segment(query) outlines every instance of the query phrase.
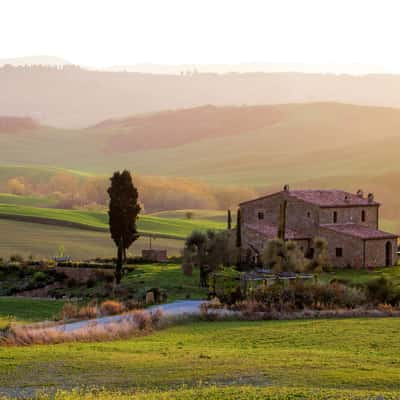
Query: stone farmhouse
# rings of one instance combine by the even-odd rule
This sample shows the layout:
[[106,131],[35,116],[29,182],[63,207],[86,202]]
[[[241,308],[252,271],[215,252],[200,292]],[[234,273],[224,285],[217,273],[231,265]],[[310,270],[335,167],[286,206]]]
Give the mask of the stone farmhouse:
[[306,257],[312,257],[314,251],[313,246],[313,238],[322,237],[328,241],[330,261],[332,266],[339,267],[364,268],[371,268],[381,266],[389,266],[397,264],[397,235],[379,230],[379,210],[380,204],[375,201],[372,193],[365,198],[361,189],[355,194],[339,190],[290,190],[286,184],[283,191],[241,203],[239,207],[241,212],[241,230],[242,248],[257,262],[268,239],[276,238],[278,234],[278,227],[282,205],[285,204],[286,213],[284,224],[285,228],[284,239],[295,241]]

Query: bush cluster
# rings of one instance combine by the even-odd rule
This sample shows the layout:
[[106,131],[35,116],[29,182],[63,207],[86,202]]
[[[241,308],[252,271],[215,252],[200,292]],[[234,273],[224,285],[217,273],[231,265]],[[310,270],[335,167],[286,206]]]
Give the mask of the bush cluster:
[[24,264],[16,263],[12,263],[0,264],[0,295],[7,296],[16,294],[20,292],[42,288],[56,282],[63,282],[66,278],[64,274],[58,272],[53,269],[41,269],[33,268]]
[[357,288],[349,287],[338,283],[326,284],[306,284],[300,280],[287,285],[278,283],[268,286],[263,285],[257,288],[252,295],[254,301],[259,304],[260,311],[269,311],[273,310],[280,311],[291,311],[307,309],[351,308],[357,307],[366,303],[366,294],[364,290]]

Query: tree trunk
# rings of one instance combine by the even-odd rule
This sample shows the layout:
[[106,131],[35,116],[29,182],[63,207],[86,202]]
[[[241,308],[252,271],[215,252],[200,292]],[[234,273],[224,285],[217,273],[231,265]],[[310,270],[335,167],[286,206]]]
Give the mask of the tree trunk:
[[123,239],[121,238],[119,242],[118,248],[117,261],[115,274],[116,284],[118,284],[121,282],[122,276],[122,271],[124,259],[124,252]]

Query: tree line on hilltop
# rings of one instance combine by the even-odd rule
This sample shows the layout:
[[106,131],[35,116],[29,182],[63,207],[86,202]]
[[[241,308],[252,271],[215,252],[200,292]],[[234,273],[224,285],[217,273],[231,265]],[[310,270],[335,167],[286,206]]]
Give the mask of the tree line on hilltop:
[[[184,178],[150,177],[135,175],[135,183],[139,189],[141,205],[145,212],[182,209],[225,209],[236,206],[239,202],[250,198],[257,197],[257,193],[253,190],[247,188],[230,186],[222,187],[215,187],[205,183]],[[85,177],[64,171],[55,174],[50,179],[35,179],[25,176],[13,176],[0,182],[0,191],[17,195],[33,195],[53,197],[58,200],[57,207],[67,209],[81,208],[91,210],[102,209],[106,207],[108,203],[107,189],[109,184],[108,178],[101,176]]]

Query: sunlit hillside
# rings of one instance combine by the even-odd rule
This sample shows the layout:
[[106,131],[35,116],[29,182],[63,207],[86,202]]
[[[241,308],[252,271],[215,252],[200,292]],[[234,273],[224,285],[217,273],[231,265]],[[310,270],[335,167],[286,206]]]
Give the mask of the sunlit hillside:
[[[5,165],[0,171],[0,187],[9,177],[30,175],[37,181],[45,181],[56,171],[73,170],[78,180],[99,175],[108,176],[116,169],[127,168],[140,176],[148,176],[145,187],[139,183],[149,199],[162,194],[164,202],[179,192],[182,198],[192,198],[191,202],[152,206],[146,211],[185,208],[226,208],[244,199],[281,188],[287,182],[294,188],[341,188],[352,191],[363,188],[365,192],[374,192],[378,201],[383,202],[382,215],[387,219],[400,219],[396,199],[400,195],[397,183],[400,177],[398,162],[398,149],[400,145],[400,110],[392,108],[368,107],[334,103],[314,103],[248,107],[204,107],[128,117],[124,119],[108,120],[83,130],[64,130],[52,128],[38,128],[28,135],[18,135],[11,132],[0,134],[0,158]],[[230,195],[227,191],[216,200],[215,193],[230,187]],[[183,180],[167,181],[182,176]],[[245,190],[241,194],[231,197],[240,190]],[[231,201],[222,201],[228,197]],[[12,167],[17,164],[23,167]]]

